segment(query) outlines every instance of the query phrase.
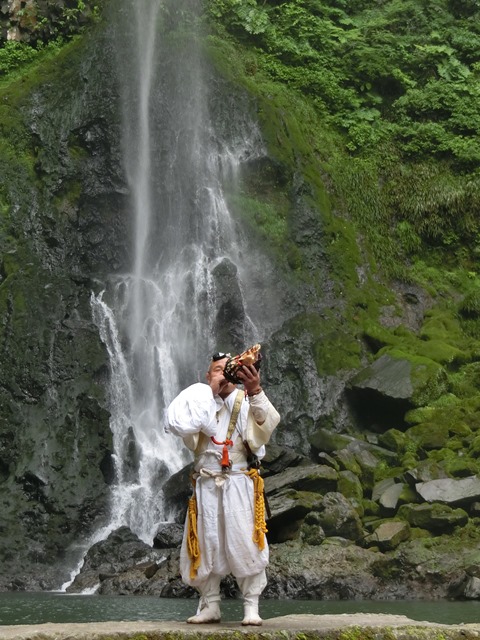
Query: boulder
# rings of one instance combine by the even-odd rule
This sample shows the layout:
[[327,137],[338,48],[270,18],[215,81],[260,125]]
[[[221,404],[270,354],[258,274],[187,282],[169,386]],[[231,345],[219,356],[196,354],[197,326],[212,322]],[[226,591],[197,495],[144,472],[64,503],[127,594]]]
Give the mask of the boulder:
[[362,484],[357,476],[350,471],[341,471],[338,475],[339,477],[337,485],[339,492],[345,497],[346,497],[359,513],[361,517],[363,514],[363,507],[362,503],[363,497],[363,489]]
[[386,513],[390,513],[395,512],[399,501],[400,496],[406,485],[402,483],[395,483],[386,488],[382,493],[379,499],[379,503]]
[[406,432],[409,438],[415,442],[418,446],[427,451],[429,450],[446,448],[449,438],[449,431],[447,425],[439,425],[433,422],[423,422],[423,423],[413,426]]
[[267,520],[268,534],[268,538],[270,542],[282,542],[293,539],[297,537],[302,523],[305,516],[314,509],[321,509],[321,504],[322,496],[315,493],[299,492],[286,489],[268,497],[268,502],[272,516]]
[[476,600],[480,599],[480,578],[473,576],[469,576],[464,586],[463,593],[463,597],[466,599],[476,599]]
[[430,459],[426,459],[421,461],[413,468],[406,471],[404,475],[405,479],[410,486],[416,486],[417,483],[430,481],[442,478],[447,478],[448,474],[444,470],[437,461]]
[[152,548],[141,540],[126,527],[122,527],[110,534],[108,538],[93,545],[89,550],[86,556],[81,570],[67,590],[70,593],[77,593],[94,587],[104,580],[123,572],[135,570],[135,575],[140,574],[145,575],[146,567],[155,564],[159,565],[164,559],[164,552]]
[[265,478],[266,476],[280,473],[290,467],[296,467],[300,465],[311,465],[311,460],[310,459],[293,449],[288,447],[283,447],[270,443],[266,449],[266,454],[262,461],[262,474]]
[[477,475],[458,479],[448,478],[442,478],[425,482],[420,482],[415,485],[415,489],[426,502],[438,502],[452,505],[470,503],[474,502],[480,499],[480,479]]
[[192,494],[191,474],[193,469],[193,462],[185,466],[179,471],[171,476],[164,484],[162,488],[164,497],[165,511],[169,519],[179,523],[183,523],[185,519],[189,499]]
[[318,546],[325,540],[326,536],[324,531],[320,524],[321,520],[318,512],[312,511],[306,516],[301,528],[301,538],[303,542],[312,546]]
[[363,529],[360,518],[357,512],[350,502],[340,493],[336,492],[330,492],[323,497],[319,514],[319,523],[327,536],[339,536],[356,541],[363,537]]
[[412,407],[424,405],[440,396],[446,390],[447,376],[442,366],[427,358],[392,350],[382,354],[377,360],[354,376],[348,383],[346,390],[354,410],[361,415],[366,427],[378,432],[385,432],[391,424],[404,424],[405,413]]
[[401,506],[398,511],[398,516],[408,522],[411,526],[420,528],[435,532],[446,532],[450,531],[457,526],[464,526],[468,521],[468,515],[462,508],[453,509],[447,505],[441,504],[407,504]]
[[375,484],[372,490],[372,500],[378,502],[385,491],[389,488],[396,484],[395,479],[390,477],[384,479],[380,481]]
[[380,460],[391,466],[397,464],[398,457],[396,453],[384,448],[373,442],[357,438],[344,434],[336,433],[325,428],[320,428],[309,438],[313,450],[318,456],[328,454],[335,460],[340,469],[351,471],[362,478],[364,485],[369,488],[373,487],[375,471]]
[[383,551],[388,551],[397,547],[400,543],[410,539],[410,525],[406,522],[401,522],[391,521],[389,522],[384,522],[378,526],[372,534],[366,540],[367,546],[378,546],[379,549]]
[[358,476],[361,475],[361,469],[356,459],[355,454],[346,447],[346,448],[333,452],[333,455],[339,466],[343,470],[347,470],[353,473]]
[[329,453],[346,448],[350,443],[356,440],[356,438],[345,434],[341,434],[324,428],[320,428],[312,435],[309,441],[313,449],[317,452],[325,452]]
[[412,370],[412,363],[406,358],[395,358],[390,355],[386,354],[381,356],[373,363],[361,371],[352,379],[348,385],[350,389],[363,390],[372,390],[379,393],[382,396],[397,400],[410,400],[412,396],[414,389],[411,378]]
[[373,451],[365,448],[359,448],[354,450],[355,459],[361,470],[361,479],[363,487],[366,488],[371,489],[373,486],[375,478],[375,472],[378,467],[379,460]]
[[319,464],[324,464],[322,465],[330,466],[336,470],[337,471],[341,470],[340,469],[338,462],[336,461],[334,457],[325,452],[319,452],[318,455],[317,459]]
[[283,599],[320,599],[325,600],[352,599],[367,599],[379,597],[383,590],[378,580],[372,573],[371,567],[378,559],[380,553],[358,547],[350,541],[345,544],[327,538],[321,545],[300,544],[296,541],[278,545],[272,545],[270,551],[270,563],[268,569],[268,582],[263,595],[268,598]]
[[275,494],[287,487],[297,490],[317,492],[322,494],[335,489],[338,477],[336,470],[326,465],[312,465],[308,466],[303,466],[287,469],[281,473],[265,478],[265,490],[268,496]]
[[159,527],[153,541],[154,548],[164,549],[165,548],[175,548],[180,546],[183,538],[183,532],[184,528],[183,525],[175,523],[162,523]]

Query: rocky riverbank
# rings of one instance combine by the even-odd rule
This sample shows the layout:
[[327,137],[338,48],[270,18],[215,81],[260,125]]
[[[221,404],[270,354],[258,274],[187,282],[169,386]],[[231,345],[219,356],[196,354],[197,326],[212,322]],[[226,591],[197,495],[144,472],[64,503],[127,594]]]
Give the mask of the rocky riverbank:
[[[424,465],[408,471],[397,469],[397,474],[375,480],[384,460],[390,459],[394,472],[396,452],[378,444],[321,429],[312,438],[312,454],[309,458],[294,451],[272,445],[264,462],[265,487],[271,513],[268,523],[271,556],[264,598],[309,599],[368,599],[383,600],[406,599],[478,599],[480,595],[480,563],[478,519],[475,515],[477,477],[451,478],[432,476],[432,468]],[[195,592],[183,584],[178,573],[179,553],[189,486],[187,466],[164,486],[164,496],[176,514],[176,522],[161,524],[152,546],[141,541],[125,526],[91,548],[79,573],[69,588],[70,592],[95,591],[100,594],[133,594],[166,597],[195,597]],[[240,594],[232,577],[223,580],[222,590],[225,597],[236,597]]]
[[303,638],[329,640],[426,640],[467,640],[480,637],[480,624],[454,625],[439,625],[434,623],[413,621],[404,616],[376,614],[344,614],[342,615],[290,615],[266,620],[261,628],[255,627],[242,627],[239,623],[193,626],[177,622],[113,622],[78,624],[52,624],[0,627],[0,640],[131,640],[158,640],[162,638],[222,640],[224,638],[233,638],[258,639],[259,634],[272,640],[280,639],[285,640]]

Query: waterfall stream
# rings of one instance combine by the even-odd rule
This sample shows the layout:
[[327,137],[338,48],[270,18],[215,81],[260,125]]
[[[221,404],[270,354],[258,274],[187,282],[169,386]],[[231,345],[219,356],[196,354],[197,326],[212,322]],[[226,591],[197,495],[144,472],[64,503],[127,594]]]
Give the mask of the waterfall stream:
[[232,274],[238,291],[240,347],[261,339],[245,296],[244,283],[252,278],[243,256],[248,253],[229,210],[222,187],[225,180],[234,184],[240,163],[266,153],[257,127],[240,109],[227,115],[228,127],[216,128],[209,109],[211,98],[197,38],[190,31],[187,37],[178,18],[194,23],[199,0],[183,1],[181,9],[166,0],[121,0],[117,33],[119,82],[123,113],[123,160],[130,197],[132,264],[131,273],[112,275],[103,292],[91,298],[92,314],[109,356],[110,371],[109,396],[116,476],[112,489],[110,522],[88,541],[87,548],[121,526],[126,526],[150,545],[161,521],[169,520],[161,501],[161,488],[166,479],[189,461],[181,442],[165,431],[164,409],[184,385],[204,380],[209,354],[227,346],[217,343],[218,279],[214,272],[223,266]]

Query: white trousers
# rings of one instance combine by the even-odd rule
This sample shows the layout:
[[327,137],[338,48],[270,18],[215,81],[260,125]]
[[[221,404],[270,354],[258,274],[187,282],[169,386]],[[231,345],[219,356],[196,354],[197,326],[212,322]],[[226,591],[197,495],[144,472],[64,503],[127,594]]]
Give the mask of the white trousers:
[[241,471],[234,471],[221,476],[213,477],[202,475],[196,480],[197,518],[197,530],[200,552],[200,565],[195,578],[190,578],[190,559],[187,552],[186,526],[180,557],[180,568],[183,581],[189,585],[197,587],[202,596],[210,597],[218,594],[220,581],[223,576],[231,574],[235,577],[243,595],[259,595],[266,586],[265,568],[268,564],[269,554],[267,540],[262,551],[253,540],[254,522],[254,505],[253,482],[251,478]]
[[[200,598],[197,611],[197,615],[201,612],[203,608],[207,606],[211,603],[220,601],[220,584],[222,577],[216,574],[212,574],[196,586],[200,594]],[[266,586],[267,582],[265,570],[256,575],[243,578],[237,578],[237,582],[244,600],[248,602],[258,602],[258,598]]]

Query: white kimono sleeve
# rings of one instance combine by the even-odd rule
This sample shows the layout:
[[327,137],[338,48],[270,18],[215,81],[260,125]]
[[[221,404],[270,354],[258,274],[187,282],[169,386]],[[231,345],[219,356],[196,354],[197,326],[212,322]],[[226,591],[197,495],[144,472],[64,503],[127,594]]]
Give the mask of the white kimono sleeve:
[[250,447],[254,452],[264,445],[268,443],[272,433],[280,421],[280,416],[263,391],[257,395],[249,398],[250,405],[247,426],[246,438]]
[[172,433],[183,438],[187,447],[193,450],[196,448],[200,432],[205,433],[208,437],[215,436],[217,428],[216,416],[217,406],[211,389],[209,385],[201,383],[196,383],[185,389],[172,401],[167,410],[167,414],[169,429]]

